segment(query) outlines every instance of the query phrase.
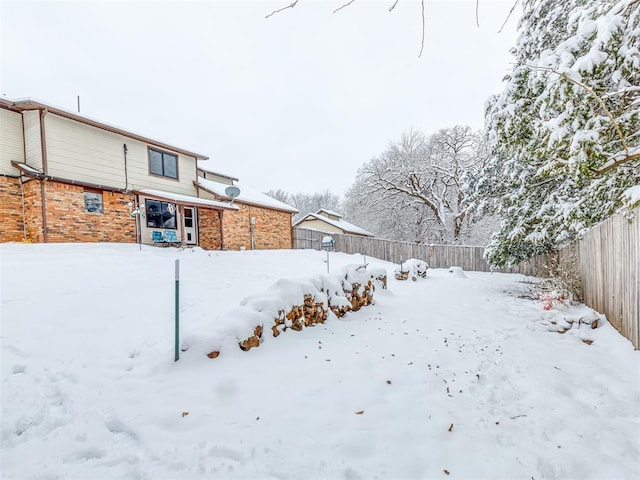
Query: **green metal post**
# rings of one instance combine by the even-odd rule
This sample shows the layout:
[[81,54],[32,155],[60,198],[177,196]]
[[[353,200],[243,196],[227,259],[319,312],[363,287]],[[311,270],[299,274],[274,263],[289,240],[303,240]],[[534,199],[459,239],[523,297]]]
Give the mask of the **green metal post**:
[[179,360],[179,259],[176,259],[175,262],[175,358],[174,362]]

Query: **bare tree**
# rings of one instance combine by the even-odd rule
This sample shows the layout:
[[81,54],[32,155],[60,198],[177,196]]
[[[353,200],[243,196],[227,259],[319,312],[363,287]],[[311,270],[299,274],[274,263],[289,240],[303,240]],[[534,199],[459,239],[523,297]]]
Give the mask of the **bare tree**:
[[389,237],[403,240],[445,243],[462,243],[472,239],[464,179],[466,172],[480,169],[486,160],[481,136],[467,127],[458,126],[439,131],[427,138],[420,132],[411,130],[403,134],[399,142],[390,144],[385,152],[361,167],[356,182],[346,195],[348,218],[381,235],[386,232]]
[[[420,0],[421,14],[421,37],[420,50],[418,56],[420,58],[424,50],[425,38],[425,27],[426,23],[425,8],[425,0]],[[266,19],[285,10],[294,8],[299,2],[299,0],[293,0],[292,2],[280,8],[274,10],[265,16]],[[504,27],[513,13],[520,0],[514,0],[512,7],[507,16],[500,30],[501,32]],[[333,10],[334,14],[356,2],[356,0],[347,0],[338,7]],[[479,12],[480,0],[476,0],[475,11],[476,23],[478,27],[480,27],[479,16]],[[393,0],[388,10],[391,13],[399,2],[399,0]]]
[[276,189],[278,190],[270,190],[264,193],[269,196],[286,204],[290,204],[292,203],[291,199],[291,195],[287,192],[281,189]]
[[280,189],[267,192],[265,194],[294,207],[300,211],[294,217],[294,221],[299,219],[310,213],[316,212],[320,209],[324,209],[332,211],[339,211],[341,208],[341,203],[339,195],[333,193],[327,189],[321,192],[309,193],[300,192],[292,194]]

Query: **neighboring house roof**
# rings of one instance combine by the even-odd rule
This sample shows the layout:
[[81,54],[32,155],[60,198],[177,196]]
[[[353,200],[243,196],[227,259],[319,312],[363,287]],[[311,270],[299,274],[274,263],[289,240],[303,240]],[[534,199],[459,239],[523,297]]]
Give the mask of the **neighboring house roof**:
[[210,200],[169,192],[151,189],[141,189],[135,191],[135,193],[162,200],[169,200],[174,203],[188,206],[195,205],[219,209],[239,210],[236,206],[214,200]]
[[[243,184],[235,183],[233,186],[240,188],[240,194],[235,200],[236,202],[274,209],[296,214],[298,210],[284,203]],[[221,199],[231,201],[232,199],[225,193],[225,189],[231,185],[198,177],[194,184],[198,187]]]
[[314,213],[319,214],[325,213],[327,215],[331,216],[335,216],[341,219],[342,218],[342,214],[332,211],[325,209],[320,209],[316,212]]
[[42,110],[101,129],[125,136],[157,147],[175,152],[198,159],[207,160],[207,156],[192,152],[179,147],[169,145],[165,143],[125,130],[121,128],[103,123],[75,113],[69,112],[63,109],[28,98],[13,101],[0,98],[0,107],[16,111]]
[[238,181],[238,178],[229,174],[222,172],[216,168],[212,160],[199,160],[197,163],[197,168],[205,172],[213,174],[217,176],[226,178],[233,181]]
[[[343,220],[334,220],[318,213],[322,211],[322,209],[315,213],[310,213],[293,224],[294,227],[299,226],[306,221],[311,220],[318,220],[341,230],[345,233],[366,236],[375,236],[375,235],[355,225]],[[334,215],[342,216],[339,214],[331,213]],[[311,229],[318,230],[317,228],[309,228]]]

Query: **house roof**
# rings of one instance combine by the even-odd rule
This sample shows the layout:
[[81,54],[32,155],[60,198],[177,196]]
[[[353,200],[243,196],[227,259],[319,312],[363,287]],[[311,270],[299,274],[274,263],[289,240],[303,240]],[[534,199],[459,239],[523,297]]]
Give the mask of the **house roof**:
[[319,212],[308,214],[304,217],[293,224],[294,227],[299,226],[304,222],[310,220],[318,220],[341,230],[348,234],[353,234],[365,236],[375,236],[375,235],[355,225],[343,220],[334,220],[318,213],[322,210],[317,211]]
[[188,156],[203,160],[208,160],[207,156],[192,152],[182,148],[174,146],[125,130],[121,128],[98,121],[85,116],[67,111],[61,108],[46,104],[30,98],[15,100],[9,100],[0,98],[0,107],[19,112],[33,110],[42,110],[104,130],[131,138],[164,149],[172,151]]
[[[234,200],[239,203],[247,204],[284,211],[290,213],[297,213],[299,210],[243,184],[235,183],[233,184],[240,189],[240,195]],[[229,201],[233,200],[225,193],[225,189],[230,185],[198,177],[194,184],[198,187],[217,197]]]
[[218,209],[238,210],[237,206],[222,202],[213,200],[209,200],[175,193],[151,189],[141,189],[134,192],[145,196],[162,200],[168,200],[176,204],[189,206],[194,205]]

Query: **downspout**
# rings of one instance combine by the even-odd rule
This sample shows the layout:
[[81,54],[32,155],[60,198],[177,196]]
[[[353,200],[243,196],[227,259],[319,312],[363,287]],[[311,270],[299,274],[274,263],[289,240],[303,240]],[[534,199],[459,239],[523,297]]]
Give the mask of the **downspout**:
[[139,195],[135,194],[134,197],[134,206],[138,213],[135,215],[136,221],[136,243],[138,243],[141,249],[142,242],[142,238],[141,211],[139,200]]
[[127,145],[126,143],[123,144],[124,164],[125,185],[125,191],[128,191],[128,182],[127,163],[127,154],[128,150]]
[[224,236],[223,219],[223,210],[218,210],[219,221],[220,227],[220,248],[221,250],[225,250]]
[[[27,231],[26,212],[26,208],[24,196],[24,192],[23,177],[22,172],[20,172],[20,183],[22,203],[23,215],[23,241],[27,241]],[[24,114],[21,112],[22,137],[23,141],[23,158],[26,163],[27,156],[25,132],[24,121]]]
[[23,178],[22,173],[19,178],[20,182],[21,196],[22,201],[23,219],[23,241],[25,242],[27,241],[26,222],[26,210],[24,194]]
[[252,208],[253,207],[249,206],[249,216],[250,238],[250,244],[251,250],[255,250],[256,248],[255,235],[255,217],[252,216]]
[[[45,108],[40,111],[40,136],[41,144],[42,166],[43,172],[45,177],[48,173],[48,167],[46,147],[46,137],[44,117],[47,112]],[[43,239],[43,243],[48,243],[48,234],[46,209],[45,180],[44,177],[41,181],[41,197],[42,217]]]

